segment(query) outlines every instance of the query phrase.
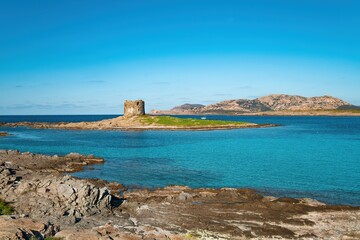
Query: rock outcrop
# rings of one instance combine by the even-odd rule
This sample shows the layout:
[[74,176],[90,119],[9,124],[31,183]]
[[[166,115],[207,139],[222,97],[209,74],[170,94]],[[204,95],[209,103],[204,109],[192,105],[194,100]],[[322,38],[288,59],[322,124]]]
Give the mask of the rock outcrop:
[[9,134],[5,132],[0,132],[0,137],[10,136],[9,135]]
[[89,159],[88,156],[72,153],[63,157],[55,156],[50,156],[28,153],[21,153],[17,151],[8,151],[0,150],[0,189],[1,197],[7,202],[11,202],[13,207],[17,213],[26,215],[34,219],[46,219],[57,223],[65,221],[74,223],[84,217],[96,214],[109,214],[112,208],[112,204],[116,199],[107,187],[99,187],[86,180],[77,179],[67,175],[60,174],[60,172],[78,170],[78,163],[81,167]]
[[[54,222],[64,222],[75,223],[84,217],[96,214],[109,214],[111,207],[112,196],[107,188],[100,188],[93,185],[86,181],[73,178],[69,176],[57,177],[50,175],[46,177],[42,176],[39,178],[33,178],[28,180],[24,179],[20,181],[15,181],[1,189],[2,197],[9,202],[13,202],[13,207],[19,213],[25,214],[34,219],[41,219],[45,218]],[[0,166],[0,171],[4,172],[9,171],[13,171],[13,169],[4,168]],[[20,201],[18,196],[22,196],[26,201]]]
[[16,218],[8,216],[0,216],[0,239],[8,239],[12,240],[25,239],[42,239],[45,237],[49,237],[54,235],[59,229],[48,222],[36,221],[32,219],[28,218]]
[[90,164],[100,164],[104,162],[104,159],[96,157],[93,155],[84,155],[76,153],[70,153],[65,156],[61,156],[55,155],[51,156],[40,154],[35,154],[28,152],[22,152],[22,153],[17,150],[0,150],[0,163],[5,161],[5,159],[14,164],[20,165],[25,168],[38,171],[44,171],[49,172],[53,171],[58,172],[73,172],[83,170],[84,167]]
[[[251,189],[235,189],[231,188],[213,189],[193,189],[182,186],[172,186],[152,191],[141,190],[125,193],[126,200],[122,206],[133,218],[137,219],[137,225],[149,225],[167,230],[174,229],[187,229],[191,235],[202,239],[321,239],[326,238],[343,239],[347,237],[360,236],[360,212],[357,208],[342,206],[329,206],[311,199],[300,199],[265,197]],[[329,217],[327,221],[325,216]]]

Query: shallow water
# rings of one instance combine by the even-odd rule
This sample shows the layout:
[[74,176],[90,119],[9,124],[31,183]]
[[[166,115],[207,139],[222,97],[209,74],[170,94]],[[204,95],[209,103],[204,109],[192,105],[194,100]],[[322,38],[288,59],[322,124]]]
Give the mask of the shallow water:
[[[49,154],[66,154],[70,152],[76,152],[104,157],[106,161],[104,165],[97,165],[83,172],[75,173],[75,177],[98,178],[120,182],[130,187],[161,187],[172,184],[180,184],[195,187],[246,187],[253,188],[270,195],[296,197],[311,197],[328,203],[360,205],[360,117],[310,117],[216,116],[209,116],[208,119],[222,119],[260,123],[276,123],[282,126],[273,128],[206,131],[94,131],[30,129],[26,128],[0,128],[0,131],[8,131],[13,136],[0,138],[0,149],[14,149]],[[98,115],[96,116],[0,116],[0,121],[89,121],[115,117]]]

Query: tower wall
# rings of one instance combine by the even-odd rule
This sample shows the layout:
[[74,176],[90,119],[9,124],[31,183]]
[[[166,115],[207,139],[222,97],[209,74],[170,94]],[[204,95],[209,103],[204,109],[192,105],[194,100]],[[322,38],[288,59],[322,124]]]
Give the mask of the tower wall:
[[145,115],[145,102],[142,100],[137,100],[133,101],[125,100],[124,105],[124,116],[127,117],[136,116],[140,116]]

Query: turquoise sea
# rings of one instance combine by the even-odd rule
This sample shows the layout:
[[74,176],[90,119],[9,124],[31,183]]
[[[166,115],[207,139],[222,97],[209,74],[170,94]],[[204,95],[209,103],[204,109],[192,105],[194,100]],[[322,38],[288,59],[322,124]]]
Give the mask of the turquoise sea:
[[[40,130],[25,128],[0,128],[0,131],[8,131],[12,136],[0,138],[0,149],[15,149],[47,154],[66,154],[70,152],[78,152],[84,154],[94,154],[105,158],[106,163],[73,175],[85,178],[99,178],[122,183],[131,188],[153,187],[161,187],[173,184],[195,187],[225,187],[252,188],[269,195],[295,197],[311,197],[328,203],[360,205],[360,117],[282,117],[244,116],[209,116],[208,119],[221,119],[262,123],[276,123],[282,126],[272,128],[207,131],[87,131],[69,130]],[[89,121],[115,117],[110,115],[95,115],[93,116],[0,116],[0,122],[31,121]]]

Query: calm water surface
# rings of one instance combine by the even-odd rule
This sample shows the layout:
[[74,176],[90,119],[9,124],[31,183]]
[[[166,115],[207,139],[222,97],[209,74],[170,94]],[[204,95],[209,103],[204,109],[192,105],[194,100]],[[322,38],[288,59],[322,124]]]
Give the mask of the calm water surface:
[[[70,152],[78,152],[84,154],[94,154],[105,158],[106,163],[73,175],[86,178],[99,178],[123,183],[130,187],[161,187],[172,184],[179,184],[194,187],[245,187],[254,188],[264,193],[278,196],[301,197],[309,197],[330,203],[360,205],[360,117],[276,117],[212,116],[207,119],[221,119],[262,123],[277,123],[283,126],[273,128],[212,131],[100,131],[54,130],[19,128],[0,128],[0,131],[6,131],[14,135],[0,139],[0,149],[16,149],[47,154],[66,154]],[[97,115],[95,116],[0,116],[0,121],[12,122],[19,121],[87,121],[114,118],[110,115],[105,116]]]

